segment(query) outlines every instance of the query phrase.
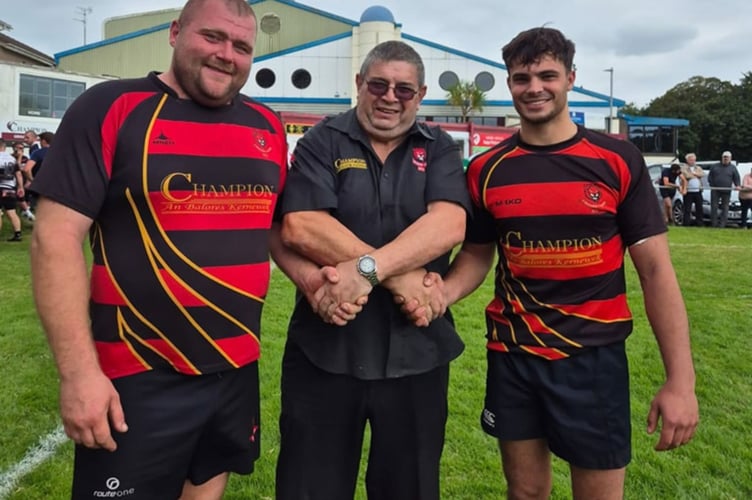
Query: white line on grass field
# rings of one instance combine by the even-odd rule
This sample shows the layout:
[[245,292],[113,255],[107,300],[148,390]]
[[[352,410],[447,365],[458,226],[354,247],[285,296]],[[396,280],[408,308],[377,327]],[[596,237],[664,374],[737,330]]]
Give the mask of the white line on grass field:
[[0,473],[0,500],[5,499],[13,490],[24,476],[31,472],[55,453],[58,447],[68,439],[61,425],[47,435],[42,437],[37,444],[28,450],[22,460],[8,470]]

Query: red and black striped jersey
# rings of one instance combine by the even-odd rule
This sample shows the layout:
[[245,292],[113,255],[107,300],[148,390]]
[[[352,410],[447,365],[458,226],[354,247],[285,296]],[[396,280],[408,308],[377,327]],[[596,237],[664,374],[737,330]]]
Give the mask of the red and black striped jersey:
[[90,307],[92,329],[103,369],[111,379],[165,365],[187,374],[207,373],[242,366],[259,358],[260,317],[269,282],[269,234],[275,207],[286,178],[287,148],[283,126],[278,116],[266,106],[239,94],[227,107],[205,108],[192,101],[179,98],[152,73],[147,78],[106,82],[88,89],[66,112],[40,176],[34,180],[33,190],[94,220],[89,238],[93,254]]
[[503,351],[520,351],[550,359],[566,357],[585,347],[609,344],[626,338],[632,330],[632,317],[627,304],[624,271],[624,256],[626,247],[643,239],[666,231],[656,196],[641,154],[631,143],[579,127],[576,136],[563,143],[542,147],[523,144],[518,133],[473,159],[468,168],[467,179],[475,214],[468,226],[467,241],[479,243],[496,242],[499,259],[496,269],[495,296],[486,309],[488,348]]

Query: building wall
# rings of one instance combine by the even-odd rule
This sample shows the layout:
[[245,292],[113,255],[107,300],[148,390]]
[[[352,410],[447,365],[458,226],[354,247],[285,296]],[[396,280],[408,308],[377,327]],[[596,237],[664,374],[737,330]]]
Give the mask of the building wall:
[[[104,30],[107,38],[144,31],[140,34],[110,43],[105,40],[86,47],[58,53],[58,67],[65,70],[117,76],[123,78],[129,78],[141,76],[153,70],[165,71],[169,66],[172,50],[169,44],[169,31],[166,25],[178,16],[179,8],[111,19],[106,22]],[[266,14],[276,14],[280,20],[280,30],[271,35],[259,30],[256,42],[255,57],[261,57],[269,53],[289,49],[316,40],[351,32],[351,25],[339,20],[326,17],[271,0],[251,5],[260,23]]]
[[170,22],[178,17],[180,12],[181,8],[175,8],[151,12],[122,16],[112,18],[105,20],[103,28],[103,39],[109,39],[147,29]]
[[55,131],[60,122],[61,117],[50,118],[46,117],[21,115],[19,111],[20,93],[20,76],[25,75],[82,83],[86,89],[107,79],[100,76],[66,72],[50,68],[25,64],[17,64],[5,62],[0,62],[0,113],[0,132],[5,140],[21,140],[25,131],[30,129],[37,132],[50,131]]
[[153,70],[164,71],[168,69],[173,49],[169,46],[168,31],[164,29],[113,44],[105,44],[90,50],[76,52],[59,58],[58,67],[64,70],[114,76],[122,78],[141,77]]

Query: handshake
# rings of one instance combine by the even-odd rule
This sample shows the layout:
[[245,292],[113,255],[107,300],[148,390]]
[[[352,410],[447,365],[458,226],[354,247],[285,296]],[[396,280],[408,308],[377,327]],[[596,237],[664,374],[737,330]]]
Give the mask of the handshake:
[[[367,303],[369,295],[374,287],[357,269],[357,258],[331,266],[324,266],[307,276],[301,289],[312,308],[326,323],[342,326],[355,319]],[[378,284],[391,292],[395,303],[399,305],[402,312],[415,326],[426,327],[432,321],[444,315],[448,306],[441,276],[434,272],[427,272],[423,267],[418,269],[388,278]]]

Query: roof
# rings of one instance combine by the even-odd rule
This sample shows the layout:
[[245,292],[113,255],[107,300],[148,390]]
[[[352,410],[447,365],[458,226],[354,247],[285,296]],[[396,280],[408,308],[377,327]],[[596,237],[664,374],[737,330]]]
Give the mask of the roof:
[[619,117],[623,119],[629,126],[671,126],[678,127],[689,126],[689,120],[676,118],[655,117],[643,116],[636,116],[624,114],[619,114]]
[[32,61],[36,64],[41,64],[45,66],[55,66],[55,60],[51,57],[5,34],[0,33],[0,48],[16,54],[24,58]]
[[392,14],[387,8],[379,5],[375,5],[367,8],[362,14],[360,20],[361,23],[368,22],[387,22],[395,24],[394,16]]

